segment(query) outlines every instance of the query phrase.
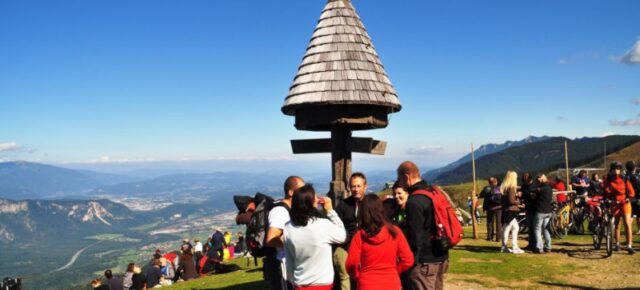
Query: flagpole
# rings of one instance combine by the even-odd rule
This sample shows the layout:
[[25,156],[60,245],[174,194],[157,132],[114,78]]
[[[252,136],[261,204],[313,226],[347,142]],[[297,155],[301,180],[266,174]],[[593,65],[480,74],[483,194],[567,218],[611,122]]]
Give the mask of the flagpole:
[[473,239],[478,239],[478,234],[476,214],[477,210],[477,193],[476,195],[477,189],[476,175],[475,158],[475,152],[473,142],[471,145],[472,167],[473,182],[472,201],[472,213],[471,211],[472,219]]

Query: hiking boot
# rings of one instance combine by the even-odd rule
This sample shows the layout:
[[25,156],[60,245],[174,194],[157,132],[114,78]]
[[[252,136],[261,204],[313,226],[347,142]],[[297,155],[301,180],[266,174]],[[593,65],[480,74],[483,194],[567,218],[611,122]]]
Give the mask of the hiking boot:
[[627,250],[628,254],[631,255],[635,254],[635,251],[632,247],[628,247]]
[[618,244],[614,245],[614,246],[613,250],[616,251],[620,251],[620,246],[621,245]]
[[512,253],[512,250],[507,247],[503,246],[502,245],[500,252],[505,253]]
[[550,253],[551,251],[551,249],[544,249],[544,251],[543,249],[544,253]]

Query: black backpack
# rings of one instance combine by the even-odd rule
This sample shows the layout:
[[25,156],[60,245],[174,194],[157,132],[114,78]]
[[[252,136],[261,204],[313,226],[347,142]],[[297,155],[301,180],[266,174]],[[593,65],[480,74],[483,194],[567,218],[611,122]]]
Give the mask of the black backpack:
[[22,283],[21,278],[13,278],[5,277],[1,283],[0,281],[0,290],[22,290]]
[[265,246],[268,229],[268,217],[270,210],[277,206],[284,206],[289,212],[290,208],[286,203],[281,202],[277,202],[271,197],[261,193],[257,193],[251,200],[255,205],[255,209],[252,214],[252,215],[246,224],[246,245],[252,256],[257,257],[263,257],[270,254],[275,254],[275,249]]

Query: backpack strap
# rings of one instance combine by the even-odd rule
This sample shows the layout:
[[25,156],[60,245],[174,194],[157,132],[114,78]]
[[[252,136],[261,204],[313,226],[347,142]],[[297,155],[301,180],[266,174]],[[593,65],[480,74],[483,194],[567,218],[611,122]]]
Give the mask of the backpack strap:
[[272,208],[272,209],[278,206],[281,206],[284,207],[289,213],[291,209],[289,205],[283,201],[278,201],[280,202],[275,203]]

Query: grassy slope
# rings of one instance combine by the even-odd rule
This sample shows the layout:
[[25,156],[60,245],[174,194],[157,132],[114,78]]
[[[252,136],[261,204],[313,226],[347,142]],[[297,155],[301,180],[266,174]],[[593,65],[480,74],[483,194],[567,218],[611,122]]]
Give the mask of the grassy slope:
[[[545,255],[524,254],[518,255],[498,253],[499,243],[484,241],[484,225],[480,225],[480,240],[467,238],[450,253],[450,271],[446,276],[447,289],[480,289],[503,288],[535,289],[558,288],[564,289],[593,287],[600,288],[618,288],[639,289],[640,281],[631,277],[640,277],[640,260],[637,255],[631,257],[623,252],[616,253],[610,258],[604,258],[604,251],[593,251],[590,245],[590,235],[570,236],[562,240],[553,240],[554,253]],[[220,290],[241,289],[239,290],[267,289],[262,279],[262,273],[252,264],[247,268],[245,258],[232,261],[243,269],[232,273],[209,276],[192,281],[179,283],[167,289],[190,290],[200,290],[205,289]],[[465,227],[465,236],[470,237],[470,227]],[[519,243],[522,248],[526,243],[522,235]],[[635,242],[640,242],[637,237]]]

